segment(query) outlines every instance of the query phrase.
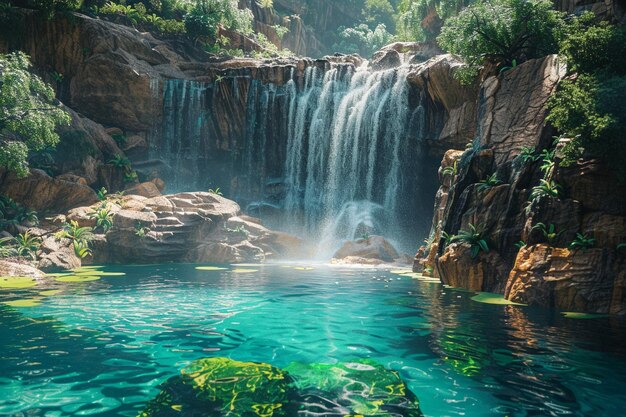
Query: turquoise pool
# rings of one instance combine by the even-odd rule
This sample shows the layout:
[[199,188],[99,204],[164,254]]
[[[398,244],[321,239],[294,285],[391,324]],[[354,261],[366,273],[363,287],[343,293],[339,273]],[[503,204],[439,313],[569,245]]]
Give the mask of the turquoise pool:
[[283,368],[294,362],[329,363],[368,358],[398,372],[419,399],[425,416],[510,416],[623,416],[626,409],[626,323],[615,318],[577,320],[563,317],[560,313],[526,307],[477,303],[471,300],[473,294],[379,270],[316,266],[308,271],[284,265],[240,266],[245,271],[198,271],[191,265],[109,267],[104,270],[127,272],[126,276],[104,276],[100,280],[81,283],[54,283],[48,288],[0,289],[0,302],[46,290],[63,289],[57,294],[44,296],[39,305],[20,309],[0,304],[0,416],[136,416],[159,391],[158,386],[196,358],[223,356],[242,361],[259,361]]

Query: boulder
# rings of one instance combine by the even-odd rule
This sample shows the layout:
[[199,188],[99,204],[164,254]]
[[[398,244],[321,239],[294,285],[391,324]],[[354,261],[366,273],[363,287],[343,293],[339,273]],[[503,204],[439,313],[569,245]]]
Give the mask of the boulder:
[[385,70],[397,67],[402,64],[402,58],[399,52],[392,49],[377,51],[372,57],[369,63],[370,68],[375,71]]
[[151,198],[156,197],[161,195],[161,193],[157,186],[154,182],[144,182],[132,186],[132,187],[125,189],[125,194],[136,195],[142,196],[147,198]]
[[21,276],[38,278],[42,278],[46,275],[44,272],[30,265],[31,264],[16,261],[0,260],[0,276],[6,277],[7,276]]
[[78,268],[81,266],[81,261],[74,251],[71,240],[67,239],[61,239],[57,240],[54,236],[48,236],[44,238],[40,247],[40,251],[38,267],[42,270],[46,271],[61,270],[68,270]]
[[36,169],[32,169],[26,178],[18,178],[12,173],[0,173],[0,193],[9,196],[17,202],[33,210],[49,213],[60,213],[75,207],[89,205],[98,201],[96,193],[88,186],[74,182],[51,177],[43,171]]
[[399,255],[395,248],[385,239],[381,236],[371,236],[366,239],[359,239],[355,241],[346,241],[343,245],[332,257],[339,260],[349,257],[358,257],[377,261],[380,263],[387,262],[391,262],[400,256]]

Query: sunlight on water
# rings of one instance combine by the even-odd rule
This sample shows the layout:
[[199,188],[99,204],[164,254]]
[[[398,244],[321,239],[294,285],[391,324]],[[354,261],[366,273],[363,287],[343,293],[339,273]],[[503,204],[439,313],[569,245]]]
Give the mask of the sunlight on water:
[[195,265],[179,265],[106,268],[108,272],[126,271],[126,276],[104,276],[96,282],[54,282],[33,288],[0,289],[0,302],[38,297],[42,302],[31,307],[0,306],[0,415],[83,416],[136,416],[159,391],[158,386],[193,361],[205,357],[225,357],[240,361],[264,362],[283,369],[303,365],[370,361],[397,372],[419,399],[425,416],[620,416],[626,406],[626,369],[625,324],[613,318],[582,320],[569,319],[558,313],[518,306],[486,304],[470,300],[475,295],[387,271],[302,264],[256,266],[250,273],[235,273],[244,266],[223,267],[227,270],[197,270]]

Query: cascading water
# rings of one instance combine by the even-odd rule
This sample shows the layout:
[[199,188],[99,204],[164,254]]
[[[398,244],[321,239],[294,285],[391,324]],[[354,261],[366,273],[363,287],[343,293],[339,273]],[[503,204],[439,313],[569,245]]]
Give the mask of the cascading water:
[[[289,187],[284,206],[291,215],[291,224],[303,224],[308,234],[314,234],[320,243],[321,256],[325,257],[335,248],[338,241],[357,238],[362,234],[391,232],[398,233],[398,202],[404,200],[401,195],[403,169],[410,169],[411,161],[400,155],[403,145],[420,138],[409,127],[424,125],[424,112],[420,105],[411,111],[409,104],[409,87],[406,78],[408,67],[371,73],[365,66],[351,72],[348,67],[335,66],[324,73],[317,68],[307,68],[304,90],[293,96],[289,111],[289,136],[287,146],[286,176]],[[292,216],[302,215],[302,223]]]
[[[153,157],[165,161],[171,168],[171,175],[166,181],[170,191],[206,189],[213,185],[220,186],[227,197],[233,198],[255,215],[265,217],[269,206],[274,215],[263,220],[270,226],[319,241],[320,257],[329,257],[342,240],[357,238],[365,234],[381,234],[398,243],[410,241],[413,248],[418,229],[428,229],[428,219],[420,224],[419,213],[423,206],[429,210],[433,201],[419,202],[421,145],[427,125],[422,94],[411,89],[407,80],[408,66],[377,72],[370,71],[365,64],[357,69],[353,65],[327,63],[325,67],[310,64],[300,76],[294,68],[285,73],[287,81],[281,84],[264,83],[250,77],[226,77],[214,83],[174,80],[165,81],[163,88],[164,111],[159,144]],[[430,213],[424,213],[424,219],[430,218]]]

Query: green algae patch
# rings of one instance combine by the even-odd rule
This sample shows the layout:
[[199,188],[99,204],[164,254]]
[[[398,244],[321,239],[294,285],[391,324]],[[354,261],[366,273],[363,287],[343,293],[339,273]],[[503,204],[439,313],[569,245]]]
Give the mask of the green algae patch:
[[565,318],[574,319],[594,319],[610,317],[608,316],[610,315],[602,314],[582,313],[580,312],[561,312],[561,313]]
[[72,272],[66,272],[60,273],[60,272],[58,273],[46,273],[45,276],[48,277],[54,277],[67,276],[74,275],[74,273]]
[[139,417],[161,417],[177,415],[193,415],[245,417],[288,417],[292,415],[285,410],[292,394],[291,379],[286,372],[268,364],[249,362],[241,362],[225,358],[207,358],[194,361],[181,371],[181,375],[171,378],[161,386],[162,390],[147,406]]
[[499,294],[483,292],[479,292],[478,294],[470,298],[474,301],[487,304],[502,305],[526,306],[526,304],[516,303],[505,299],[503,295]]
[[55,280],[59,282],[70,283],[76,283],[87,282],[99,280],[102,278],[100,276],[92,275],[72,275],[70,276],[64,276],[56,278]]
[[93,271],[89,271],[76,273],[73,275],[80,276],[124,276],[127,274],[123,272],[107,272],[95,270],[91,270]]
[[11,301],[2,302],[2,304],[9,306],[18,308],[33,307],[39,306],[41,303],[41,298],[30,298],[28,299],[23,299]]
[[4,276],[0,278],[0,288],[11,289],[18,289],[29,288],[33,287],[37,284],[35,279],[31,277],[24,277],[18,276],[14,277],[10,276]]
[[[384,416],[423,417],[417,397],[410,391],[405,383],[396,372],[385,368],[381,365],[369,359],[361,359],[356,361],[333,364],[312,364],[294,363],[285,368],[295,380],[295,385],[304,400],[304,407],[313,410],[333,404],[336,410],[332,410],[329,414],[336,415]],[[319,404],[314,404],[319,398],[329,400]]]
[[194,268],[197,270],[204,271],[218,271],[227,270],[227,268],[214,266],[199,266]]
[[258,272],[258,269],[252,269],[236,268],[238,269],[234,269],[230,272],[237,273],[251,273]]
[[400,269],[396,270],[391,270],[390,273],[395,274],[401,275],[413,273],[413,271],[408,269]]
[[43,290],[45,291],[40,291],[38,294],[42,296],[53,296],[58,294],[62,292],[62,290]]

